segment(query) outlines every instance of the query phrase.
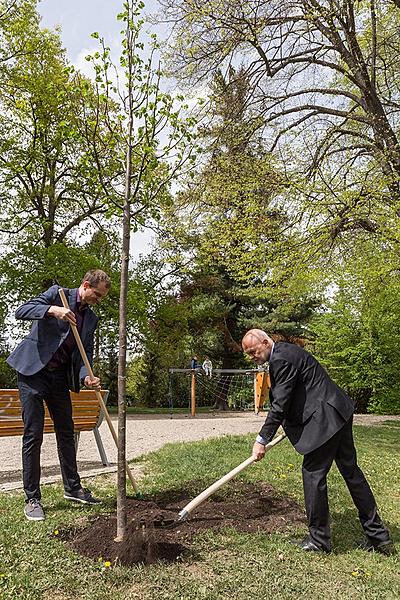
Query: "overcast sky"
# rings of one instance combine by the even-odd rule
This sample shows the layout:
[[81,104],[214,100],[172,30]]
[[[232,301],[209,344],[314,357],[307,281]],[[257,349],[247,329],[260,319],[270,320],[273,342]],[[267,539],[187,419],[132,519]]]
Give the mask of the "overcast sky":
[[[51,29],[57,26],[61,26],[61,37],[69,59],[75,66],[88,74],[89,65],[85,59],[86,54],[98,49],[98,42],[91,38],[91,34],[96,31],[105,38],[106,44],[112,46],[120,39],[119,32],[123,28],[122,23],[116,20],[116,15],[121,12],[122,0],[40,0],[38,7],[39,12],[42,17],[42,25]],[[140,253],[144,253],[149,250],[150,232],[138,232],[133,235],[131,246],[132,258],[136,259]],[[145,12],[149,13],[157,11],[157,0],[145,0],[146,6]],[[162,30],[158,30],[157,34],[162,37]]]
[[[117,39],[122,28],[122,23],[116,20],[116,15],[122,10],[122,0],[40,0],[38,10],[42,17],[42,24],[46,27],[52,28],[60,25],[63,43],[67,50],[69,59],[76,65],[79,57],[85,49],[97,47],[95,41],[91,37],[91,33],[96,31],[110,43],[112,39]],[[144,13],[151,13],[157,10],[157,0],[145,0],[146,8]],[[157,33],[162,35],[162,30],[158,29]]]

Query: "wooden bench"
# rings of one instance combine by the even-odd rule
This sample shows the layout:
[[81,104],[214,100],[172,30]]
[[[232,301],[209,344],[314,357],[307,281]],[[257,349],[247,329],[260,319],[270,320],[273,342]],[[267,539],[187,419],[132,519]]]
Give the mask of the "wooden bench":
[[[78,393],[70,392],[72,405],[72,413],[74,424],[75,444],[77,450],[78,446],[80,433],[83,431],[93,431],[102,463],[105,467],[110,465],[107,458],[100,434],[99,427],[103,419],[103,415],[94,390],[83,390]],[[0,437],[11,436],[18,436],[23,435],[23,423],[21,413],[21,407],[18,389],[0,389]],[[44,402],[45,408],[45,412],[44,433],[50,433],[54,432],[53,422],[49,414],[46,404]],[[102,390],[101,392],[105,404],[108,396],[108,390]]]

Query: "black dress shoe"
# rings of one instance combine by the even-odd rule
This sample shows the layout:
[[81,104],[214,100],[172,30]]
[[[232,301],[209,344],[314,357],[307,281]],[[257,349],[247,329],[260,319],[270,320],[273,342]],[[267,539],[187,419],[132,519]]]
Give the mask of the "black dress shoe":
[[377,552],[384,555],[388,556],[396,554],[396,550],[392,540],[388,540],[380,542],[375,543],[368,538],[363,539],[358,545],[359,548],[370,552]]
[[328,553],[331,551],[327,549],[325,549],[317,545],[312,541],[310,537],[306,537],[305,539],[301,540],[295,540],[297,539],[290,540],[290,543],[296,545],[300,548],[305,551],[312,552],[317,552]]

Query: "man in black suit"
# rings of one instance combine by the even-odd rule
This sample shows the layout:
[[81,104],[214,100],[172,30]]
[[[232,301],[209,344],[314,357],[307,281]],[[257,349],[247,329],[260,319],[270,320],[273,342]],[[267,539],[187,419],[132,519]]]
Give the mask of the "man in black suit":
[[362,545],[367,550],[374,550],[384,554],[392,554],[395,550],[388,531],[379,517],[374,497],[366,478],[358,465],[352,432],[354,404],[344,391],[335,384],[315,358],[299,346],[282,342],[275,342],[260,328],[247,331],[242,341],[243,350],[258,366],[269,361],[269,373],[271,382],[270,399],[271,407],[254,445],[253,454],[258,461],[265,455],[265,445],[272,440],[278,428],[282,425],[290,441],[298,452],[304,455],[302,470],[305,502],[309,531],[309,535],[298,544],[303,550],[330,552],[331,548],[327,486],[326,477],[334,460],[346,483],[358,512],[366,537]]
[[70,325],[76,325],[90,364],[93,356],[94,334],[98,319],[90,307],[100,302],[108,293],[110,286],[110,278],[102,270],[91,270],[85,275],[79,288],[64,289],[69,308],[64,308],[59,294],[60,287],[56,285],[19,307],[15,314],[16,318],[33,321],[31,330],[8,358],[6,362],[17,371],[24,429],[22,455],[24,489],[26,498],[24,513],[28,520],[44,520],[45,516],[41,503],[40,480],[40,454],[43,437],[45,400],[54,425],[66,499],[86,504],[96,504],[101,503],[86,489],[82,488],[77,470],[72,409],[69,390],[79,392],[80,385],[100,390],[100,382],[98,378],[91,379],[84,365]]

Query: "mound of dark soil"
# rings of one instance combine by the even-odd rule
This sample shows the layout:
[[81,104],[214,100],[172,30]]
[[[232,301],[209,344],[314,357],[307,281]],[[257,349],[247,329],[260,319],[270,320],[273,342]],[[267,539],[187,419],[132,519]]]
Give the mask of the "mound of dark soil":
[[196,534],[205,530],[231,527],[241,532],[260,532],[271,533],[285,528],[290,525],[304,524],[305,520],[302,509],[291,499],[277,494],[271,486],[261,483],[254,485],[238,481],[230,484],[228,493],[214,494],[202,504],[183,522],[177,522],[179,512],[194,496],[189,490],[174,490],[146,500],[127,498],[127,513],[128,531],[124,542],[115,542],[116,528],[116,514],[102,515],[92,520],[84,529],[67,532],[62,536],[67,544],[81,554],[94,559],[127,565],[143,563],[150,564],[160,560],[173,561],[181,555],[189,552],[191,539]]

